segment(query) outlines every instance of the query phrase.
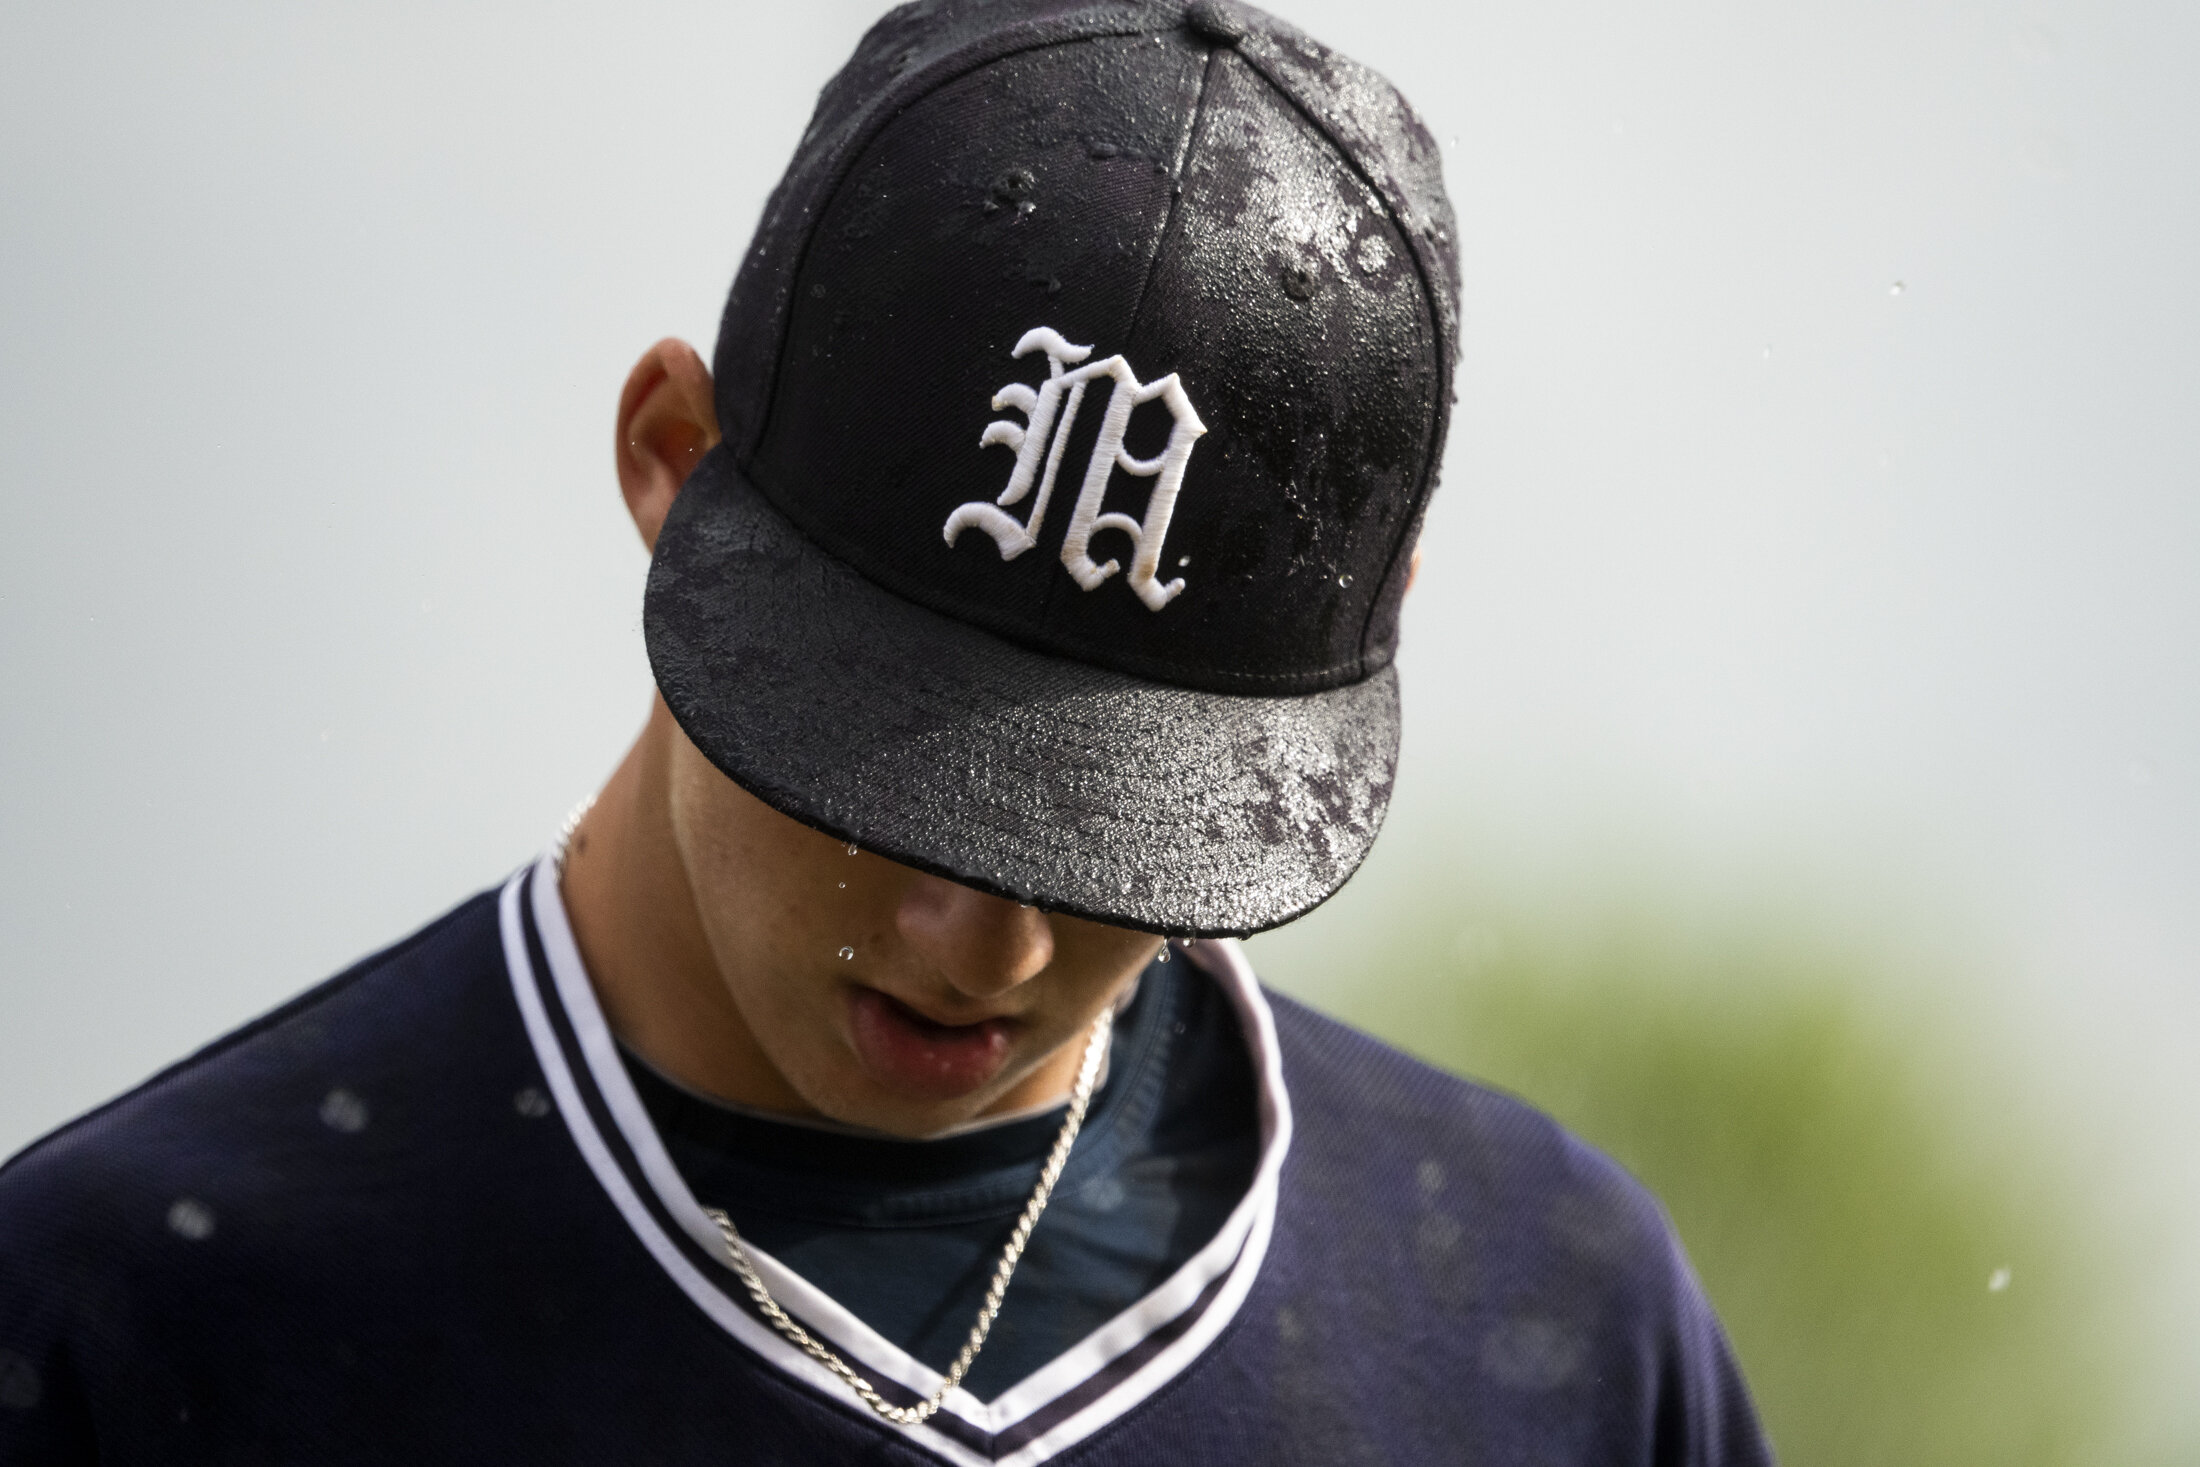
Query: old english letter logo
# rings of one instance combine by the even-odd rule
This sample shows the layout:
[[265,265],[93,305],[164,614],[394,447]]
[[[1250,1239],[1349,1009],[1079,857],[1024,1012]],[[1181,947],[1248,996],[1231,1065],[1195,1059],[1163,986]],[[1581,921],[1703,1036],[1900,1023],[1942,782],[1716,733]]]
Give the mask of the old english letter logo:
[[[995,503],[969,502],[952,511],[942,529],[950,547],[965,528],[977,527],[992,537],[1006,561],[1036,546],[1065,448],[1088,383],[1103,376],[1114,381],[1104,417],[1064,539],[1061,561],[1083,590],[1092,591],[1122,568],[1115,559],[1097,565],[1089,554],[1091,538],[1102,529],[1120,530],[1135,546],[1126,582],[1148,607],[1157,612],[1185,588],[1181,576],[1163,585],[1156,580],[1162,547],[1190,453],[1205,430],[1175,373],[1141,384],[1121,354],[1082,366],[1092,348],[1074,345],[1048,327],[1028,331],[1015,346],[1013,358],[1042,350],[1048,359],[1048,378],[1036,389],[1022,382],[1005,385],[992,399],[992,408],[1021,410],[1025,424],[999,418],[986,426],[979,445],[1005,444],[1018,453],[1009,481]],[[1139,460],[1124,449],[1124,439],[1134,407],[1160,397],[1174,418],[1167,444],[1157,457]],[[1112,475],[1118,466],[1131,475],[1155,479],[1142,522],[1122,513],[1099,512]],[[1021,522],[1004,511],[1030,494],[1036,477],[1038,490],[1027,519]]]

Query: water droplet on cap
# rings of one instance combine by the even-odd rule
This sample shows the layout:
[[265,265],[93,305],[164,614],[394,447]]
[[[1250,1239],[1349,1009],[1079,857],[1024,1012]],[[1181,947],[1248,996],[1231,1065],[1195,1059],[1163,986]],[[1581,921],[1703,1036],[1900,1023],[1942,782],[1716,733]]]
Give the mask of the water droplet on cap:
[[838,951],[838,955],[843,961],[852,960],[855,955],[855,949],[851,946],[843,946]]

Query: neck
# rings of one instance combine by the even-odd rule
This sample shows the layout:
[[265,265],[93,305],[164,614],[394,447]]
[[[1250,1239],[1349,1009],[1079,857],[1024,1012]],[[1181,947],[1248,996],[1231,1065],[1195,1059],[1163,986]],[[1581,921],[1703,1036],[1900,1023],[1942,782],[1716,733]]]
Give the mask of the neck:
[[622,1040],[658,1070],[701,1092],[762,1109],[796,1115],[817,1114],[769,1060],[730,994],[703,927],[690,881],[672,832],[670,798],[671,741],[679,732],[659,698],[641,735],[604,788],[569,844],[561,892],[582,958],[609,1021]]

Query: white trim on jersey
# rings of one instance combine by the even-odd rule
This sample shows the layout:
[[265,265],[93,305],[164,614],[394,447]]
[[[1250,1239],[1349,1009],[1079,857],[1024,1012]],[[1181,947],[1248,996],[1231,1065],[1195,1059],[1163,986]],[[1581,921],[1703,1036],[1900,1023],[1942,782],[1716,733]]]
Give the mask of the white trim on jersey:
[[[958,1388],[927,1425],[895,1428],[861,1407],[843,1383],[759,1319],[733,1274],[719,1234],[674,1166],[631,1082],[583,966],[560,898],[556,867],[547,855],[504,887],[499,912],[507,965],[527,1032],[576,1146],[635,1235],[677,1285],[720,1327],[767,1362],[829,1398],[963,1467],[1033,1467],[1117,1419],[1185,1370],[1235,1317],[1265,1256],[1275,1216],[1279,1175],[1293,1125],[1271,1013],[1237,942],[1211,939],[1178,950],[1218,981],[1237,1013],[1260,1079],[1261,1160],[1247,1193],[1214,1237],[1165,1282],[1060,1356],[989,1403]],[[943,1379],[778,1260],[749,1245],[757,1270],[782,1304],[892,1397],[927,1398]]]

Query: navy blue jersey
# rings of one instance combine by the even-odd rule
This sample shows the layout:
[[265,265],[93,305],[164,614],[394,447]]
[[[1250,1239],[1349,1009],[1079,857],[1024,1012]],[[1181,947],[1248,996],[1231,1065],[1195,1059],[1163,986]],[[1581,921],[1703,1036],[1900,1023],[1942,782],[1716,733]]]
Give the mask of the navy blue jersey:
[[[1250,1185],[1211,1238],[1154,1289],[990,1401],[959,1393],[925,1426],[892,1427],[758,1319],[639,1098],[581,967],[548,867],[539,865],[30,1149],[0,1172],[0,1461],[14,1467],[69,1463],[1039,1463],[1391,1463],[1756,1464],[1769,1459],[1724,1339],[1657,1207],[1619,1168],[1522,1104],[1443,1075],[1258,988],[1234,943],[1202,942],[1188,952],[1232,1004],[1259,1084],[1260,1152]],[[896,1401],[928,1394],[939,1377],[767,1253],[757,1265],[781,1300]]]

